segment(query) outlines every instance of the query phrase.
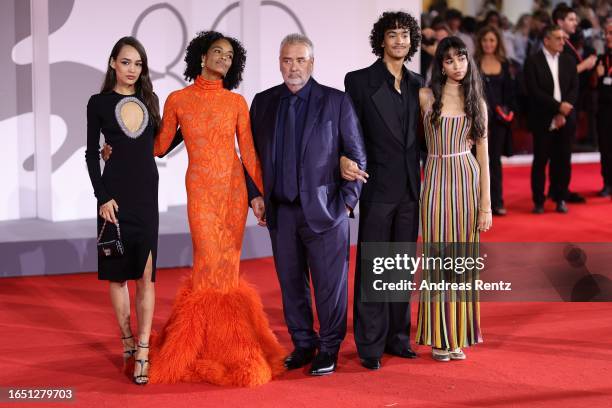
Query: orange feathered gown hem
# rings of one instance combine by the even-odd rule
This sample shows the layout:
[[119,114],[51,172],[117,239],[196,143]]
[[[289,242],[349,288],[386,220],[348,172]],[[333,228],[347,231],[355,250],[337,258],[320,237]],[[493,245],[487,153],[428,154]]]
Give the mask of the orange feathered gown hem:
[[262,385],[284,372],[283,362],[285,352],[270,329],[259,296],[253,288],[241,278],[238,287],[227,291],[208,288],[193,290],[191,279],[187,279],[175,300],[172,314],[160,336],[152,336],[150,357],[151,365],[149,376],[151,383],[206,382],[210,384],[248,387]]

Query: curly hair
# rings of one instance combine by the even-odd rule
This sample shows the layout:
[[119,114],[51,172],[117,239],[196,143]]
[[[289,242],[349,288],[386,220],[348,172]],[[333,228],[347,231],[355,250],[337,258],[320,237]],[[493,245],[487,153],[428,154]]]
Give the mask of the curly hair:
[[380,58],[384,57],[384,49],[382,45],[384,41],[384,36],[386,31],[398,28],[403,28],[408,29],[410,36],[410,48],[405,60],[411,60],[411,58],[418,50],[421,39],[421,32],[418,23],[414,17],[404,12],[384,12],[373,26],[369,39],[373,54]]
[[225,39],[231,44],[234,54],[231,65],[227,73],[223,79],[223,87],[229,90],[237,88],[241,81],[246,61],[246,51],[240,42],[234,38],[226,36],[216,31],[202,31],[197,34],[195,38],[192,39],[187,48],[185,57],[186,67],[184,73],[185,80],[190,81],[194,80],[200,75],[202,70],[201,65],[202,59],[202,55],[206,54],[213,43],[221,39]]
[[484,96],[482,83],[479,71],[473,59],[470,55],[464,42],[458,37],[452,36],[442,39],[436,49],[435,55],[432,65],[432,72],[431,87],[434,97],[434,101],[432,106],[431,125],[436,126],[440,119],[442,107],[442,91],[447,78],[442,72],[443,66],[443,61],[450,56],[452,51],[459,55],[464,55],[468,61],[468,67],[467,72],[461,83],[464,95],[464,108],[466,115],[472,122],[470,139],[475,140],[486,137],[485,120],[487,114],[486,110],[483,110],[482,103]]

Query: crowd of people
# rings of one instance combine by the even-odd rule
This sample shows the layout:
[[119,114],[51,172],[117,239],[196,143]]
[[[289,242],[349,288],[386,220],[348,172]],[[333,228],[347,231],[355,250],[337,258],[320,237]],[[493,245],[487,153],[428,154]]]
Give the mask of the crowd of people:
[[[598,149],[601,153],[602,188],[598,195],[605,197],[610,196],[611,170],[611,141],[609,119],[612,112],[610,77],[610,50],[612,46],[612,7],[609,1],[596,1],[582,0],[572,4],[560,3],[551,9],[549,2],[536,2],[533,12],[522,14],[514,25],[495,8],[494,2],[486,2],[476,17],[465,16],[458,10],[446,7],[446,2],[438,2],[422,15],[423,31],[421,69],[427,83],[431,78],[431,62],[439,40],[449,36],[456,36],[462,39],[479,66],[484,84],[489,114],[489,148],[491,172],[491,196],[494,215],[506,215],[503,199],[501,157],[513,155],[513,130],[526,128],[533,136],[531,148],[520,147],[534,154],[531,182],[535,214],[543,213],[545,196],[554,200],[557,212],[564,213],[568,211],[567,203],[585,203],[584,196],[568,190],[571,176],[571,152]],[[549,161],[549,191],[545,194],[545,169]],[[561,44],[554,44],[556,36],[563,36]],[[549,123],[542,123],[544,116]]]

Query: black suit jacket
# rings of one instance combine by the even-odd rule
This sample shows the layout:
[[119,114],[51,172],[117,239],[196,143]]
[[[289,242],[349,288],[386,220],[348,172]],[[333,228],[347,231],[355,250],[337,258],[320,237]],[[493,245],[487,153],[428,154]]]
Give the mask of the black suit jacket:
[[[343,91],[321,85],[311,78],[312,87],[307,108],[305,126],[302,141],[299,169],[299,198],[305,218],[310,228],[318,233],[331,229],[344,219],[346,212],[346,207],[355,208],[361,192],[362,182],[341,180],[339,164],[341,153],[356,162],[359,168],[366,168],[366,155],[357,117],[350,99]],[[255,146],[262,165],[267,225],[271,229],[276,228],[276,205],[270,197],[274,186],[275,176],[275,156],[276,124],[282,91],[285,85],[281,84],[257,94],[252,102],[250,114],[251,125]],[[248,174],[245,172],[250,201],[259,194]]]
[[[560,102],[556,101],[553,96],[554,92],[554,84],[552,74],[542,49],[527,59],[524,68],[524,78],[527,92],[529,97],[530,109],[528,115],[529,122],[531,130],[535,133],[547,132],[554,117],[559,111]],[[576,106],[578,91],[578,76],[575,61],[567,55],[561,53],[559,56],[559,81],[561,92],[561,100]],[[571,116],[575,115],[573,110]]]
[[368,161],[367,171],[370,177],[361,194],[361,201],[388,203],[398,203],[409,191],[415,201],[419,199],[420,191],[420,153],[417,126],[420,119],[418,94],[420,88],[424,86],[423,77],[408,70],[408,76],[409,106],[408,129],[406,137],[402,134],[401,124],[391,104],[395,102],[393,92],[385,81],[387,69],[382,60],[380,59],[369,67],[348,73],[345,78],[345,88],[353,102],[362,128]]

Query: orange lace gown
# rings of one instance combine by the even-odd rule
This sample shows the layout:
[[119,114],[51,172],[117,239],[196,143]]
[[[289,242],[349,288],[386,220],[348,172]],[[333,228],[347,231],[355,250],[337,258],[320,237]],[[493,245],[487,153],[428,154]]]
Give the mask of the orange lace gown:
[[[169,147],[179,125],[181,128],[189,159],[186,177],[188,215],[193,245],[193,266],[191,274],[179,291],[170,317],[161,334],[151,338],[150,367],[149,374],[151,383],[206,382],[219,385],[252,386],[264,384],[284,371],[283,360],[285,352],[271,330],[258,293],[239,277],[240,254],[248,208],[246,187],[242,162],[258,187],[263,191],[260,165],[254,149],[247,104],[242,96],[224,89],[221,81],[208,81],[199,76],[193,84],[170,94],[165,104],[161,128],[155,142],[155,155],[163,154]],[[242,161],[238,157],[235,150],[235,135],[237,135]]]

